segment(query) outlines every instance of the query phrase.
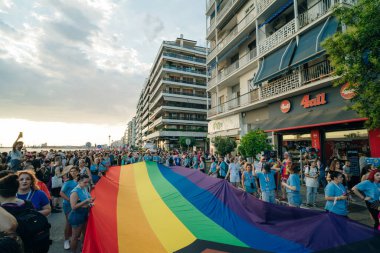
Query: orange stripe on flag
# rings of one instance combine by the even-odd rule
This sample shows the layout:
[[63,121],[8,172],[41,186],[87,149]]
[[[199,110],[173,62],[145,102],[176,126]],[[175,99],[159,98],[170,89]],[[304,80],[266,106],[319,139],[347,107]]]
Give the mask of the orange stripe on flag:
[[152,230],[150,225],[147,220],[142,209],[138,195],[136,185],[133,165],[129,165],[122,168],[120,176],[118,198],[117,214],[118,224],[118,237],[119,251],[120,253],[129,252],[156,252],[154,253],[166,252],[162,245]]

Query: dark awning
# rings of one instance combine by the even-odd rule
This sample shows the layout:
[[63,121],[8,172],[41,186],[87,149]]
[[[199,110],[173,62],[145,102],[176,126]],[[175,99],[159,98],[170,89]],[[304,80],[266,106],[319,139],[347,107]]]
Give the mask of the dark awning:
[[337,30],[338,26],[338,22],[336,18],[330,17],[324,22],[309,30],[305,33],[300,35],[298,45],[291,63],[292,67],[298,66],[312,59],[321,55],[324,51],[321,44],[325,39],[333,35]]
[[359,116],[356,112],[351,110],[346,110],[343,106],[338,108],[334,108],[313,110],[311,112],[307,112],[300,114],[290,115],[292,114],[287,114],[280,118],[266,120],[258,123],[259,124],[252,126],[255,128],[259,128],[265,131],[270,132],[274,132],[306,128],[328,125],[352,122],[359,121],[365,121],[366,119]]
[[256,84],[260,83],[270,78],[272,78],[284,72],[288,67],[290,63],[292,55],[294,51],[296,44],[295,38],[286,45],[282,47],[273,53],[265,57],[264,58],[261,63],[254,82]]
[[260,24],[258,28],[260,29],[260,28],[269,23],[272,21],[282,13],[289,7],[292,5],[294,0],[287,0],[289,1],[278,9],[267,19],[261,24]]

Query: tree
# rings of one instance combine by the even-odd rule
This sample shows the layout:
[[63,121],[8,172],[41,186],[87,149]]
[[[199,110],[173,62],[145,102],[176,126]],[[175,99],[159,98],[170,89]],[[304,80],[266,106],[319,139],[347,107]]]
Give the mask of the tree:
[[[187,146],[192,147],[195,143],[195,138],[193,137],[180,137],[179,139],[179,143],[182,148],[187,148],[189,147]],[[190,139],[190,144],[188,145],[186,143],[186,139]]]
[[223,156],[224,156],[229,153],[231,153],[235,149],[237,145],[235,140],[231,138],[218,136],[214,138],[213,142],[216,149],[217,153]]
[[335,70],[335,74],[342,77],[333,84],[337,86],[348,82],[350,87],[357,95],[351,100],[353,105],[348,108],[357,111],[360,116],[368,118],[366,125],[371,129],[380,127],[380,101],[379,97],[380,91],[380,82],[379,78],[380,64],[380,0],[359,0],[357,4],[353,7],[339,6],[334,9],[334,14],[341,22],[347,26],[346,32],[339,32],[325,41],[322,45],[326,49],[330,61]]
[[273,149],[271,145],[267,143],[267,135],[263,130],[257,129],[259,130],[252,130],[242,137],[239,148],[238,149],[244,157],[255,157],[255,156],[263,151],[269,150]]

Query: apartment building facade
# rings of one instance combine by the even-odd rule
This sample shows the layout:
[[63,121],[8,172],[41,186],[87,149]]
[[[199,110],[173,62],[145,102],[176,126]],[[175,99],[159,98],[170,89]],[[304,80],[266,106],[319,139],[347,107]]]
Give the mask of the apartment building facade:
[[136,117],[133,117],[131,121],[129,121],[127,126],[125,140],[125,145],[126,143],[129,147],[137,145],[136,144]]
[[333,156],[347,158],[352,150],[358,153],[370,154],[378,141],[378,133],[365,129],[364,119],[353,111],[345,110],[354,94],[346,86],[334,87],[332,82],[337,79],[322,46],[324,40],[339,31],[343,31],[345,27],[332,14],[332,9],[337,4],[349,6],[355,4],[353,0],[206,0],[207,29],[206,34],[210,49],[206,59],[209,72],[211,76],[206,89],[211,95],[211,107],[208,111],[209,126],[208,135],[211,139],[216,136],[228,136],[238,140],[251,129],[262,129],[268,133],[268,138],[280,154],[285,150],[295,152],[299,146],[315,148],[325,160]]
[[167,149],[178,148],[180,143],[178,141],[181,136],[186,137],[193,137],[197,148],[204,149],[206,143],[207,131],[207,111],[208,99],[206,89],[207,83],[206,60],[206,48],[197,46],[197,42],[186,39],[182,36],[174,41],[164,41],[159,50],[148,78],[141,93],[137,107],[136,122],[136,145],[141,146],[148,142],[156,144],[158,148]]

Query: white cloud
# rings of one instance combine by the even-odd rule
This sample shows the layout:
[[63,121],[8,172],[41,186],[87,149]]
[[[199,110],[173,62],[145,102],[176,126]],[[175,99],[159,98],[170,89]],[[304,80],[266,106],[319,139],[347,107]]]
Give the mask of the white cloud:
[[177,0],[141,0],[137,1],[127,0],[34,0],[22,0],[16,1],[2,0],[0,6],[0,90],[5,91],[0,93],[0,108],[7,108],[1,112],[0,118],[16,118],[37,121],[47,121],[91,123],[97,124],[108,122],[115,125],[127,121],[134,115],[137,101],[140,92],[162,40],[173,40],[182,33],[188,38],[197,40],[204,37],[204,4],[197,1]]

